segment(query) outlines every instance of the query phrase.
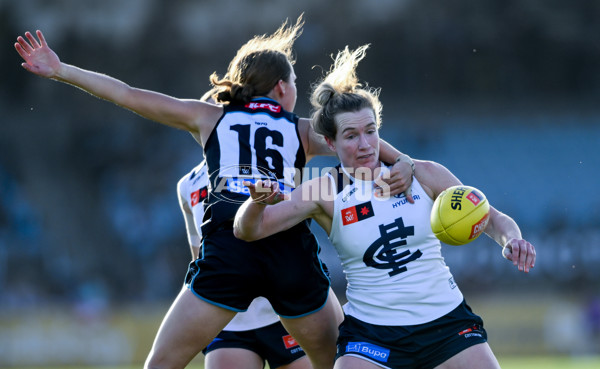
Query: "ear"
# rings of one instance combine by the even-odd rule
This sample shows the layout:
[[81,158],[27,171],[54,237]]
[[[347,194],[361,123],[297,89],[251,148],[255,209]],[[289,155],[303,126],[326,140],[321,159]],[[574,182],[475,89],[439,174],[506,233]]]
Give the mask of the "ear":
[[284,81],[280,79],[274,87],[274,90],[277,96],[284,96],[285,94],[286,87]]
[[328,146],[332,152],[336,152],[335,141],[328,137],[324,137],[326,142]]

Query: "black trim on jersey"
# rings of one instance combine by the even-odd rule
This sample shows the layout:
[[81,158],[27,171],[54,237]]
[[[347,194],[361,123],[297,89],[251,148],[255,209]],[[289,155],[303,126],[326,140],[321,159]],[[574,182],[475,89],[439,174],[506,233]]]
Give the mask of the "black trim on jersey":
[[[222,179],[219,175],[219,166],[221,162],[221,150],[227,150],[227,142],[220,142],[216,131],[227,115],[234,112],[243,112],[249,115],[260,114],[266,114],[273,119],[284,119],[294,124],[297,139],[299,143],[298,150],[295,154],[294,165],[301,172],[306,163],[306,157],[298,127],[299,118],[296,114],[285,111],[277,101],[266,97],[258,97],[245,104],[231,104],[223,106],[223,114],[216,123],[204,146],[204,151],[211,190],[206,201],[206,209],[202,227],[203,234],[207,235],[211,233],[223,222],[232,219],[241,203],[247,199],[246,195],[224,191],[217,195],[212,192],[219,184]],[[241,156],[247,152],[249,157],[253,147],[241,147]],[[251,165],[251,163],[241,163],[239,159],[237,164],[241,167]],[[230,199],[234,201],[225,203],[222,198]],[[283,177],[283,173],[274,173],[278,176]],[[256,159],[265,159],[260,157]]]
[[343,170],[340,163],[328,172],[335,184],[336,188],[336,194],[341,193],[346,186],[353,184],[353,179],[346,175]]

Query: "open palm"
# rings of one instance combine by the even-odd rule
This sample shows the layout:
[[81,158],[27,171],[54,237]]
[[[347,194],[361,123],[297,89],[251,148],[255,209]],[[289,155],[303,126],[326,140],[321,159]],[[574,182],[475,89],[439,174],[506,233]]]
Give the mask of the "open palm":
[[36,33],[39,39],[37,39],[29,32],[24,33],[27,40],[21,36],[17,37],[17,41],[14,45],[16,50],[25,62],[21,64],[23,68],[33,73],[44,77],[51,78],[56,76],[61,64],[59,59],[55,52],[50,48],[44,38],[42,32],[38,30]]

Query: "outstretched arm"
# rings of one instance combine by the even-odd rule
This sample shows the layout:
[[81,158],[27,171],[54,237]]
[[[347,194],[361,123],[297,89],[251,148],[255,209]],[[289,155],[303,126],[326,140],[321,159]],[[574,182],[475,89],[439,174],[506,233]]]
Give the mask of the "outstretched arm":
[[106,75],[86,70],[61,62],[58,56],[48,45],[42,32],[36,31],[38,40],[29,32],[25,32],[26,39],[19,35],[14,46],[16,50],[23,59],[22,67],[30,72],[43,77],[60,81],[77,87],[99,98],[107,100],[132,111],[148,119],[177,128],[193,132],[200,132],[203,124],[210,122],[216,122],[221,111],[219,107],[196,100],[177,99],[157,92],[134,88],[121,81]]
[[[485,233],[503,247],[502,252],[503,256],[514,264],[521,271],[528,273],[531,268],[535,265],[536,254],[534,246],[522,238],[521,232],[515,221],[510,217],[498,211],[492,206],[490,206],[490,218],[485,230]],[[448,187],[461,184],[460,180],[453,175],[450,171],[441,164],[429,161],[424,161],[416,160],[417,172],[416,177],[423,186],[426,192],[435,200],[440,193]]]
[[254,241],[288,229],[308,218],[315,218],[324,228],[328,225],[323,223],[323,212],[317,201],[308,198],[308,195],[316,193],[313,186],[320,184],[320,178],[316,178],[302,184],[289,195],[285,196],[280,192],[276,182],[264,182],[259,180],[254,184],[247,182],[243,183],[248,187],[251,195],[238,210],[234,222],[234,236],[246,241]]

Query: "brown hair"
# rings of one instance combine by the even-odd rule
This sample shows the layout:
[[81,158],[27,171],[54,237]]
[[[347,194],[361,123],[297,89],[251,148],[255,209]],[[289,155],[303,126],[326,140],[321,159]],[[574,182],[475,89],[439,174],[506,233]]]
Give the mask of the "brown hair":
[[382,107],[379,97],[380,90],[370,88],[359,83],[356,73],[357,64],[365,57],[368,44],[351,51],[347,47],[338,53],[330,70],[320,83],[314,85],[310,100],[313,107],[312,122],[314,131],[326,137],[334,139],[337,132],[335,121],[336,114],[347,112],[355,112],[367,108],[372,108],[375,115],[377,127],[381,126],[381,113]]
[[280,80],[288,81],[291,73],[291,67],[295,62],[292,49],[295,41],[301,34],[304,23],[302,14],[293,25],[288,25],[288,19],[271,35],[264,35],[256,36],[241,47],[229,65],[227,73],[221,79],[215,72],[210,77],[210,81],[219,91],[216,95],[218,102],[226,102],[247,103],[254,96],[263,96],[269,93]]

